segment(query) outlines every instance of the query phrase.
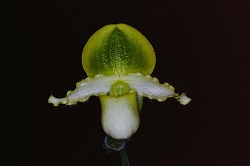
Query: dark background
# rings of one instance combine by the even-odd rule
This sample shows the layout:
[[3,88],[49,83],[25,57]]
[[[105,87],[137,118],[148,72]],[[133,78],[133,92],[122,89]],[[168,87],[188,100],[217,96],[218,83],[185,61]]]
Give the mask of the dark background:
[[209,1],[193,0],[189,1],[173,0],[138,1],[134,0],[126,1],[92,0],[70,1],[28,0],[18,1],[8,0],[3,3],[4,18],[2,22],[5,29],[1,32],[4,43],[1,47],[2,71],[2,91],[1,127],[3,131],[1,135],[1,158],[2,166],[65,166],[72,165],[76,166],[91,165],[121,165],[119,154],[114,152],[106,154],[102,147],[102,143],[105,136],[101,126],[100,116],[101,112],[98,97],[91,97],[89,101],[72,106],[64,106],[54,107],[46,102],[51,93],[57,97],[63,97],[68,90],[73,90],[76,83],[87,76],[81,65],[81,52],[89,37],[97,30],[106,24],[117,23],[126,23],[136,28],[148,38],[155,50],[157,58],[156,66],[152,76],[157,77],[161,83],[168,82],[176,87],[177,92],[187,92],[188,96],[192,98],[192,102],[186,106],[182,106],[175,99],[169,99],[162,103],[145,98],[141,116],[141,122],[140,127],[127,146],[128,153],[131,165],[158,166],[178,166],[183,165],[202,166],[239,166],[250,165],[249,132],[249,63],[247,56],[249,56],[249,32],[250,28],[249,19],[249,2],[235,0],[229,1],[213,0]]

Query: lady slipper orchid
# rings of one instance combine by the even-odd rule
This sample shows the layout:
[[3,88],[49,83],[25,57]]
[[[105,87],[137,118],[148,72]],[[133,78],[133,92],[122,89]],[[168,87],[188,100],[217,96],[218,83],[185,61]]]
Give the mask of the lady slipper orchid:
[[123,139],[127,139],[133,135],[137,130],[140,122],[139,113],[142,106],[142,101],[143,97],[147,97],[150,99],[155,99],[161,102],[170,97],[176,98],[181,104],[185,105],[189,103],[191,99],[184,94],[179,95],[174,91],[174,87],[167,83],[161,84],[157,81],[159,80],[150,76],[155,66],[156,60],[154,49],[146,38],[138,31],[132,27],[125,24],[115,24],[105,26],[93,34],[84,47],[82,55],[82,64],[84,69],[88,76],[87,78],[77,83],[75,91],[68,91],[66,97],[58,99],[51,95],[47,101],[55,106],[62,104],[71,105],[88,100],[90,96],[99,96],[100,99],[102,112],[101,117],[102,126],[106,134],[113,138],[118,140]]

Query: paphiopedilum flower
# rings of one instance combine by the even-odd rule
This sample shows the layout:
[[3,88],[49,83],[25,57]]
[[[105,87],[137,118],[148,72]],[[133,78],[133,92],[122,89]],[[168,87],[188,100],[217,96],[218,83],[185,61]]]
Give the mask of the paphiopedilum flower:
[[101,103],[102,112],[101,117],[102,126],[107,135],[108,135],[115,139],[126,139],[132,136],[137,131],[140,122],[139,113],[142,106],[142,101],[143,97],[160,101],[165,101],[167,98],[172,97],[176,98],[181,104],[185,105],[189,103],[191,99],[184,94],[179,95],[174,91],[174,87],[167,83],[160,84],[157,78],[154,78],[150,76],[155,66],[156,60],[154,49],[147,39],[138,31],[132,27],[125,24],[106,25],[92,35],[84,47],[82,55],[82,64],[84,69],[88,76],[87,78],[77,83],[75,91],[68,91],[66,97],[62,98],[56,98],[51,95],[47,101],[55,106],[62,104],[71,105],[88,100],[90,96],[99,96]]

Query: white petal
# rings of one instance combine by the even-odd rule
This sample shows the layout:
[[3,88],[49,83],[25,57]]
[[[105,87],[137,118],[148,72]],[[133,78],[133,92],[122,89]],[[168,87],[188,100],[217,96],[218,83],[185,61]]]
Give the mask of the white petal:
[[184,95],[179,96],[174,90],[175,90],[174,87],[167,83],[161,84],[159,82],[157,78],[152,78],[151,76],[147,75],[143,75],[140,73],[131,73],[133,74],[125,75],[121,76],[122,80],[128,84],[131,89],[135,90],[138,94],[142,96],[147,97],[150,99],[155,99],[159,101],[164,101],[168,98],[170,97],[174,97],[182,104],[186,104],[192,99],[190,99],[183,94]]
[[72,105],[77,103],[78,102],[83,102],[87,100],[91,96],[98,96],[101,94],[109,92],[109,91],[111,87],[119,78],[118,76],[105,76],[101,74],[99,74],[92,78],[89,77],[84,80],[81,81],[76,84],[76,89],[73,91],[68,91],[66,97],[58,99],[51,95],[48,100],[48,102],[54,104],[52,105],[57,106],[60,104]]
[[102,125],[105,132],[107,134],[113,138],[118,140],[122,139],[126,139],[132,136],[137,130],[139,126],[140,118],[139,120],[137,101],[136,94],[137,93],[133,92],[128,94],[117,97],[108,96],[104,95],[100,95],[100,98],[102,110]]

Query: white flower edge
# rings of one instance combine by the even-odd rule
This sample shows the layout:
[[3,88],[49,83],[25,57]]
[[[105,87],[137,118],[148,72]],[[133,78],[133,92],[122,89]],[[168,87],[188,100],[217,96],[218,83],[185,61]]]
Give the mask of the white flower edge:
[[144,75],[140,73],[130,73],[132,74],[125,75],[115,76],[117,75],[106,76],[102,74],[99,74],[94,77],[93,78],[89,77],[81,81],[76,84],[76,89],[73,91],[68,91],[66,97],[62,98],[56,98],[51,95],[48,100],[48,102],[54,104],[52,105],[57,106],[60,104],[72,105],[78,102],[83,102],[89,99],[90,96],[98,96],[102,94],[106,94],[110,91],[111,87],[115,82],[119,81],[123,81],[129,85],[130,89],[136,91],[140,95],[144,97],[148,97],[150,99],[155,99],[161,102],[166,100],[167,98],[172,97],[176,98],[180,103],[180,104],[185,105],[187,104],[192,100],[183,93],[179,96],[175,91],[174,87],[167,83],[160,84],[157,78],[154,78],[149,75]]

